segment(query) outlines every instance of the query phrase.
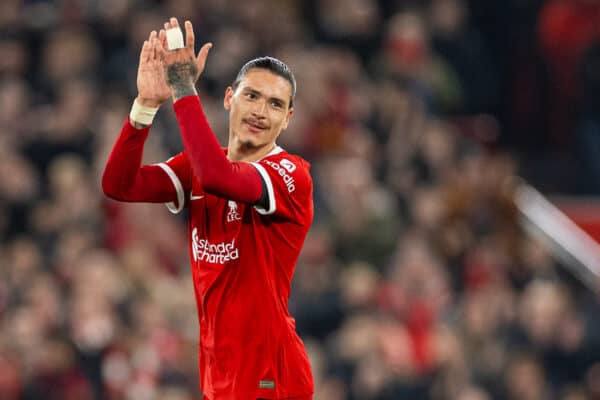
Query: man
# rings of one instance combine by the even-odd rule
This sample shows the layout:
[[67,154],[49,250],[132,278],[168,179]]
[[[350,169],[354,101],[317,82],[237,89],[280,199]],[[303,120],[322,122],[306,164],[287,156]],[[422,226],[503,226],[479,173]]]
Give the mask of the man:
[[[307,356],[288,311],[288,300],[295,264],[313,217],[312,185],[308,162],[277,147],[276,140],[291,120],[296,82],[288,67],[280,61],[269,57],[252,60],[242,67],[233,85],[225,90],[224,106],[229,112],[229,142],[226,151],[221,149],[206,119],[194,85],[203,70],[211,44],[205,44],[196,58],[194,51],[194,34],[190,21],[185,22],[186,42],[185,47],[177,19],[172,18],[160,32],[152,32],[142,48],[137,80],[138,94],[131,112],[111,153],[103,175],[103,190],[108,196],[121,201],[166,202],[173,213],[187,206],[189,210],[188,227],[192,273],[200,323],[199,369],[202,390],[207,400],[244,399],[312,399],[313,381]],[[143,147],[154,114],[158,106],[172,96],[185,150],[164,163],[141,166]]]

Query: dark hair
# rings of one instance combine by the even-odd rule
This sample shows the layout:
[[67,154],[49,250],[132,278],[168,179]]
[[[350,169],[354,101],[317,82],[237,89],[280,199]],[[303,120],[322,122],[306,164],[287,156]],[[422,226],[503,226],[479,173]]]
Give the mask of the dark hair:
[[235,90],[240,82],[249,70],[258,68],[267,70],[285,79],[290,83],[291,87],[290,107],[292,107],[296,92],[296,81],[294,76],[289,67],[283,62],[273,57],[267,56],[253,59],[244,64],[238,73],[232,86]]

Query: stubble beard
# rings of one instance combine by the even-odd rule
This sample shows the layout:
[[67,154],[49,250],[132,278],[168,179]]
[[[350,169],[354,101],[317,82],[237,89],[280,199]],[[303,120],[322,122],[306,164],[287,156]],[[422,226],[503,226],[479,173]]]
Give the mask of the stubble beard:
[[258,149],[262,148],[268,144],[266,143],[261,143],[258,137],[243,138],[238,135],[238,143],[239,149],[243,152],[251,152]]
[[239,147],[243,152],[247,152],[259,149],[265,145],[263,144],[257,144],[255,143],[251,140],[240,140],[239,143]]

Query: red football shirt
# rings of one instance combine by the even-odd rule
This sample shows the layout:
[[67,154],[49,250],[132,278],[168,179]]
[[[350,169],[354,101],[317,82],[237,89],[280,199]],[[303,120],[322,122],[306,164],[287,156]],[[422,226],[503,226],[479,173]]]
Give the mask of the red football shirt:
[[288,310],[290,287],[297,259],[313,217],[312,184],[308,162],[277,147],[270,154],[253,164],[265,182],[268,191],[269,209],[226,199],[204,192],[200,181],[193,176],[191,167],[184,153],[180,153],[166,162],[159,165],[169,176],[177,192],[178,201],[167,205],[172,212],[179,212],[186,205],[189,210],[189,251],[200,325],[199,367],[202,391],[212,400],[231,399],[280,399],[313,394],[313,382],[309,361],[302,342],[295,332],[295,322]]

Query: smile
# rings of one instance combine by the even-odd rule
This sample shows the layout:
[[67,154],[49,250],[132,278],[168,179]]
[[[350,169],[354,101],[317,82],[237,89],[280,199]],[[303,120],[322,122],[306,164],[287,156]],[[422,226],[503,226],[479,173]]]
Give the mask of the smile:
[[262,125],[253,123],[248,121],[244,121],[244,122],[248,127],[251,132],[256,133],[260,132],[267,129],[267,127]]

